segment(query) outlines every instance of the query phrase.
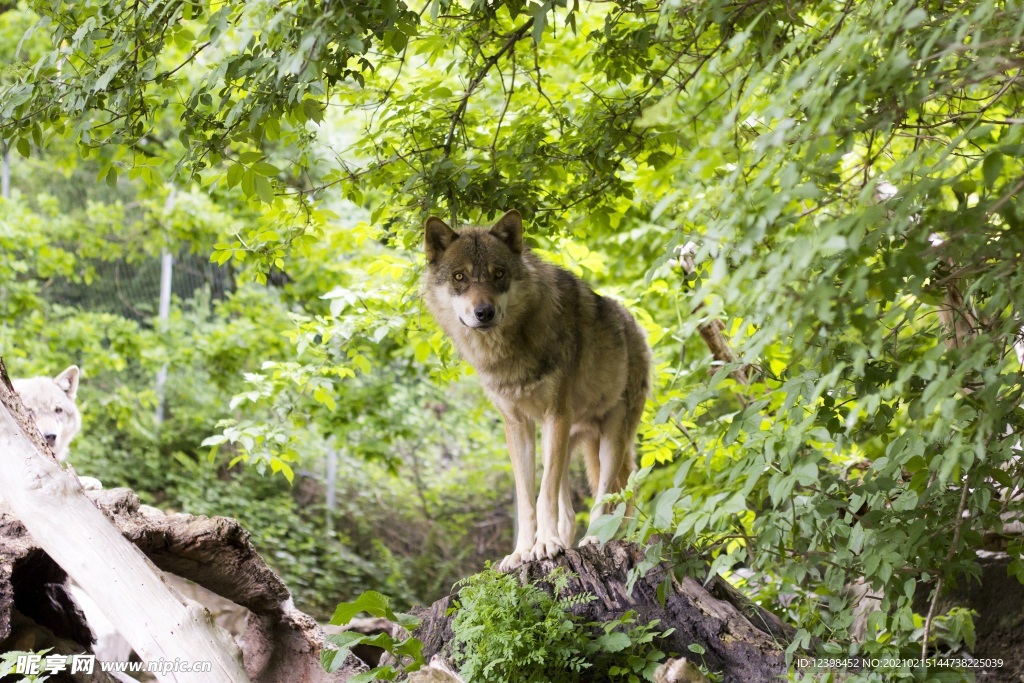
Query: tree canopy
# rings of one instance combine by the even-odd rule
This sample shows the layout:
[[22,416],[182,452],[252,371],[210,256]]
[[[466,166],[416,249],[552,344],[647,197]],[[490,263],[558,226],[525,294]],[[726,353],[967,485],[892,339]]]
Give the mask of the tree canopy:
[[[879,654],[926,650],[935,638],[970,640],[966,614],[933,620],[933,594],[977,574],[976,552],[1020,516],[1024,273],[1022,6],[1007,0],[736,2],[731,0],[574,2],[250,2],[246,1],[19,2],[0,14],[3,56],[0,136],[15,154],[15,195],[0,217],[0,349],[34,371],[71,354],[87,360],[87,371],[123,394],[104,397],[107,449],[126,428],[143,444],[161,443],[190,472],[208,471],[204,455],[285,473],[314,466],[330,437],[379,491],[396,485],[388,471],[416,481],[418,515],[454,505],[445,492],[462,494],[453,528],[480,518],[473,492],[488,491],[485,508],[511,500],[492,486],[503,474],[500,426],[417,299],[422,222],[432,212],[459,224],[486,222],[513,207],[523,212],[533,249],[626,302],[647,330],[656,357],[655,390],[641,429],[637,516],[624,522],[625,505],[596,525],[609,537],[621,525],[687,570],[693,549],[719,573],[749,566],[761,577],[748,591],[801,626],[799,644],[844,642],[854,614],[843,587],[860,576],[883,595],[864,644],[825,646]],[[190,250],[231,272],[238,289],[216,302],[185,295],[168,328],[153,327],[151,310],[132,320],[97,308],[53,301],[52,282],[92,283],[104,261],[150,258],[163,247]],[[158,435],[131,407],[155,401],[143,379],[166,362],[201,372],[179,372],[174,421]],[[714,360],[697,331],[716,320],[732,346],[735,362]],[[89,190],[71,198],[45,180],[61,172]],[[1024,545],[1009,541],[1014,572],[1024,582]],[[692,241],[695,268],[684,268],[681,248]],[[437,590],[418,585],[407,598]]]

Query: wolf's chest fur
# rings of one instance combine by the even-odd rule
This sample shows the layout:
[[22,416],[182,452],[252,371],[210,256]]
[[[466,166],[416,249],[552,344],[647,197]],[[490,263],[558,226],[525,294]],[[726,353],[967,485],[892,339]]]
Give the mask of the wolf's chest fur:
[[561,379],[560,359],[555,357],[555,345],[545,350],[545,344],[535,336],[531,339],[531,330],[544,325],[544,320],[530,316],[503,329],[481,332],[460,326],[447,330],[459,353],[475,369],[485,393],[502,408],[516,404],[516,410],[538,419],[552,403]]
[[503,410],[511,410],[538,420],[556,403],[560,387],[564,379],[562,369],[543,355],[539,356],[528,349],[510,348],[507,355],[478,357],[474,360],[470,353],[464,354],[476,370],[485,393]]

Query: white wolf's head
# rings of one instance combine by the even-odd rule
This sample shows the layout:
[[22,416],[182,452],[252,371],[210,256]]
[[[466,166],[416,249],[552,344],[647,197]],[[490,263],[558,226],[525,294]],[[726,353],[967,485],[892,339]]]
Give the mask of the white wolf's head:
[[13,386],[34,418],[38,429],[52,449],[58,460],[65,460],[68,454],[68,445],[81,428],[81,417],[75,401],[79,381],[80,371],[77,366],[71,366],[54,378],[40,377],[13,380]]

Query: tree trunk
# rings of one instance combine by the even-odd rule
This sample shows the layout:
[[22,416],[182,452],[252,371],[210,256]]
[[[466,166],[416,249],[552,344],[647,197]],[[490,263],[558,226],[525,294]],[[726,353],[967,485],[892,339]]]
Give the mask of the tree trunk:
[[[794,630],[769,612],[754,605],[724,580],[716,577],[705,587],[693,579],[670,579],[671,588],[663,606],[658,599],[658,588],[671,568],[665,565],[658,566],[636,581],[631,592],[626,589],[629,572],[643,560],[644,552],[638,545],[622,542],[611,542],[602,547],[592,546],[570,550],[555,559],[530,563],[517,570],[522,580],[542,582],[557,565],[574,575],[566,592],[575,595],[590,593],[597,598],[573,610],[587,621],[607,621],[631,610],[636,613],[638,624],[660,619],[659,629],[676,628],[660,645],[661,649],[700,661],[687,647],[694,643],[704,648],[703,662],[709,669],[724,674],[724,683],[774,683],[787,672],[784,649]],[[428,659],[436,654],[451,658],[451,616],[448,612],[456,595],[450,595],[418,614],[424,621],[414,634],[424,642],[424,654]]]

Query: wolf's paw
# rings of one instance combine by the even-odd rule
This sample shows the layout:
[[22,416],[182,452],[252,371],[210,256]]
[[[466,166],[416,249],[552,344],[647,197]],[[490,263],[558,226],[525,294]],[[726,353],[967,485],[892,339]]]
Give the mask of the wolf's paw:
[[534,560],[554,558],[565,550],[565,546],[561,540],[555,535],[544,540],[538,540],[534,546],[530,553]]
[[506,556],[498,565],[498,571],[503,572],[508,572],[517,568],[533,559],[530,551],[516,551]]
[[84,491],[97,491],[103,489],[102,483],[96,478],[85,476],[79,477],[78,479]]
[[579,543],[579,547],[583,547],[591,545],[597,545],[601,543],[598,537],[593,535],[589,535],[584,537]]

